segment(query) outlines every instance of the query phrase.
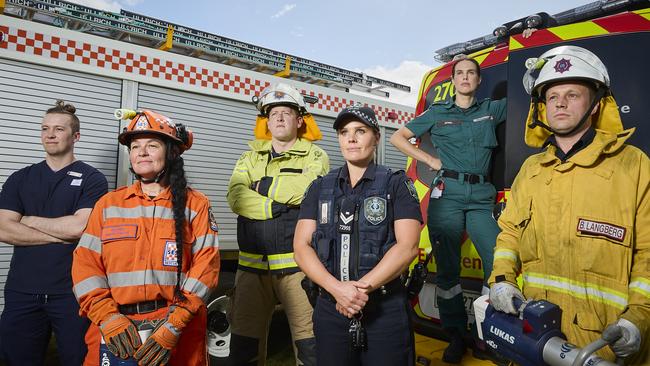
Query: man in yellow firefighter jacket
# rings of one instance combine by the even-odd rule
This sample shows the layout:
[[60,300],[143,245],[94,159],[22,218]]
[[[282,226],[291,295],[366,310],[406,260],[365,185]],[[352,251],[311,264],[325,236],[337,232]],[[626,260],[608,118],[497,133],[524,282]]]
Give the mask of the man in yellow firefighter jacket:
[[[499,221],[502,232],[498,235],[494,258],[494,268],[490,280],[490,301],[497,310],[517,314],[511,302],[513,297],[548,300],[562,308],[562,331],[570,342],[582,347],[598,339],[609,326],[608,332],[616,328],[623,333],[620,339],[600,352],[601,357],[612,360],[616,357],[626,359],[626,364],[650,365],[647,337],[650,320],[650,161],[644,152],[625,143],[635,129],[624,130],[616,103],[610,92],[610,82],[607,69],[596,55],[583,48],[572,46],[560,46],[547,51],[538,58],[528,60],[524,85],[532,100],[525,133],[525,144],[534,147],[545,147],[544,151],[526,159],[513,184],[511,197]],[[521,270],[523,281],[523,295],[517,286],[515,278]]]
[[320,139],[322,135],[312,115],[307,112],[302,95],[295,88],[283,83],[279,83],[265,89],[258,98],[257,107],[260,112],[255,129],[255,140],[248,143],[251,150],[243,153],[236,165],[230,180],[227,197],[231,209],[238,215],[237,234],[239,249],[239,265],[235,280],[235,289],[230,312],[232,331],[229,360],[232,365],[264,365],[266,356],[266,338],[271,317],[276,304],[281,301],[289,321],[297,365],[315,365],[315,342],[312,327],[312,307],[301,285],[304,276],[293,259],[293,237],[304,192],[314,179],[327,173],[329,169],[329,160],[325,151],[310,142]]

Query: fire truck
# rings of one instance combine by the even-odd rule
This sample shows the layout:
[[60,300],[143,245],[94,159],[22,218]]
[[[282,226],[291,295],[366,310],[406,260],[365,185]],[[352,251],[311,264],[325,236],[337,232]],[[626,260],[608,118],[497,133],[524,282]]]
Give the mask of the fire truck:
[[[547,50],[560,45],[577,45],[588,49],[598,55],[607,67],[612,81],[611,88],[618,104],[625,128],[635,127],[637,132],[627,141],[650,154],[650,126],[646,123],[650,113],[647,88],[650,83],[650,69],[647,65],[650,52],[650,1],[636,1],[602,0],[552,15],[543,12],[505,23],[486,36],[438,49],[436,58],[444,64],[423,75],[415,115],[423,113],[433,103],[450,100],[455,94],[450,80],[452,59],[455,55],[464,54],[478,61],[481,67],[482,82],[477,94],[479,100],[484,98],[499,99],[507,97],[507,121],[497,129],[499,145],[493,157],[491,178],[498,192],[497,210],[504,208],[509,194],[508,190],[525,158],[540,151],[524,145],[524,126],[531,98],[525,91],[522,83],[526,60],[540,55]],[[418,334],[445,340],[440,324],[436,298],[436,288],[433,282],[436,271],[435,263],[427,263],[426,283],[413,303],[414,327]],[[480,296],[483,277],[481,258],[466,235],[461,244],[461,282],[468,314],[473,322],[472,301]],[[425,221],[433,174],[427,166],[409,158],[407,164],[407,174],[413,179],[421,201],[421,207]],[[432,246],[425,225],[421,233],[419,264],[424,262]],[[435,151],[428,136],[422,136],[415,144],[435,156]],[[428,364],[432,358],[431,349],[420,347],[417,352],[421,364]],[[527,28],[537,29],[530,38],[524,38],[521,33]]]

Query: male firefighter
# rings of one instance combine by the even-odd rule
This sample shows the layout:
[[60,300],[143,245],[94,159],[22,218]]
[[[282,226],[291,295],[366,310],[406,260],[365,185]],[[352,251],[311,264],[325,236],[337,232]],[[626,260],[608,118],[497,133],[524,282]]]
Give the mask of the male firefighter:
[[0,241],[13,245],[14,249],[5,289],[5,303],[0,326],[2,357],[8,365],[42,366],[52,329],[55,333],[60,363],[64,365],[81,365],[86,353],[84,335],[88,326],[88,320],[79,316],[79,306],[72,291],[71,270],[72,254],[82,233],[95,202],[107,192],[108,184],[103,174],[89,165],[75,158],[74,145],[80,140],[80,122],[73,105],[58,101],[55,106],[47,110],[41,122],[41,140],[45,153],[45,160],[22,169],[12,174],[4,184],[0,193]]
[[[626,358],[626,364],[650,365],[647,338],[650,321],[650,161],[644,152],[625,143],[635,129],[624,130],[617,106],[610,90],[610,80],[606,67],[597,56],[586,49],[574,46],[560,46],[543,53],[539,58],[527,61],[528,70],[524,77],[524,86],[532,98],[526,125],[525,142],[532,147],[544,147],[544,151],[527,158],[513,183],[511,197],[498,223],[502,230],[498,237],[494,258],[494,267],[490,280],[490,301],[497,310],[517,314],[512,304],[513,298],[546,299],[562,308],[562,331],[570,342],[582,347],[598,339],[607,327],[618,327],[623,336],[599,354],[605,359]],[[521,272],[523,280],[523,295],[517,286],[516,275]]]
[[238,161],[231,176],[227,197],[231,209],[238,215],[237,236],[240,252],[230,315],[232,330],[229,361],[234,365],[264,365],[266,356],[266,340],[271,316],[277,303],[281,302],[287,315],[294,343],[297,365],[315,365],[315,342],[312,327],[312,307],[300,284],[304,277],[293,258],[293,237],[304,192],[314,179],[327,173],[329,168],[329,161],[326,153],[311,142],[321,138],[321,134],[312,115],[307,112],[302,95],[295,88],[283,83],[268,86],[258,97],[257,106],[259,113],[255,129],[255,140],[248,143],[251,150],[244,152]]

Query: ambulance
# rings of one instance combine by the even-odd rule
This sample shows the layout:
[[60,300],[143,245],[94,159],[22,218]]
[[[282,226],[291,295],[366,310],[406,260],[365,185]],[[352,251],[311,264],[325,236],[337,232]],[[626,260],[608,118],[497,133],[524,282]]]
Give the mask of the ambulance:
[[[423,78],[416,107],[416,115],[423,113],[433,103],[449,101],[455,94],[450,78],[453,56],[463,53],[480,62],[482,81],[477,94],[478,101],[485,98],[498,99],[507,97],[507,120],[497,130],[499,145],[492,160],[491,179],[498,192],[495,216],[505,207],[510,187],[522,164],[527,157],[540,151],[524,145],[524,123],[529,109],[530,97],[525,91],[522,82],[526,60],[540,55],[547,50],[562,45],[574,45],[586,48],[598,55],[607,67],[612,81],[611,89],[617,101],[625,128],[635,127],[637,132],[627,141],[650,154],[650,106],[647,89],[650,84],[650,69],[647,62],[650,57],[650,1],[637,1],[601,0],[553,15],[541,12],[503,24],[488,35],[437,50],[436,58],[444,64],[428,72]],[[428,272],[424,286],[412,303],[414,326],[417,334],[432,338],[446,339],[440,325],[434,280],[437,269],[432,259],[427,265]],[[472,301],[480,296],[483,277],[483,265],[470,239],[465,235],[461,244],[461,285],[469,318],[473,322]],[[425,220],[433,174],[426,165],[409,158],[406,165],[407,175],[413,179],[420,198],[423,216]],[[425,225],[421,233],[419,262],[423,263],[432,249],[427,229]],[[419,365],[431,362],[432,348],[418,347]],[[429,137],[426,135],[414,142],[421,148],[435,156]],[[530,38],[524,39],[521,33],[527,28],[537,29]]]

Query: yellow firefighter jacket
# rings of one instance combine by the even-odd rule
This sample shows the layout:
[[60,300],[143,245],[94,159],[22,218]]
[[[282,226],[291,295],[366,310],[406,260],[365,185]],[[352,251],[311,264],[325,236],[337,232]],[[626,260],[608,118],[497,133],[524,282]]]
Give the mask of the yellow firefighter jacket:
[[[562,310],[562,330],[569,341],[581,347],[599,338],[603,329],[621,317],[628,319],[639,328],[644,339],[641,352],[633,363],[650,365],[648,339],[650,318],[650,160],[641,150],[623,143],[635,131],[631,129],[619,133],[596,130],[596,136],[591,144],[562,163],[555,155],[555,146],[549,145],[544,152],[528,157],[513,183],[510,200],[498,223],[502,230],[497,240],[490,285],[498,278],[516,284],[517,274],[521,271],[523,282],[523,293],[529,299],[545,299],[560,306]],[[602,357],[613,360],[614,354],[608,348],[601,353]]]
[[[242,154],[235,167],[229,183],[227,199],[231,209],[238,215],[237,234],[239,249],[239,268],[252,272],[290,273],[300,271],[293,258],[293,234],[297,221],[300,203],[306,190],[313,180],[327,173],[329,168],[329,160],[325,151],[304,138],[299,138],[289,150],[275,157],[271,154],[272,148],[271,141],[259,139],[249,142],[250,150]],[[259,180],[265,188],[259,193],[251,186]]]

